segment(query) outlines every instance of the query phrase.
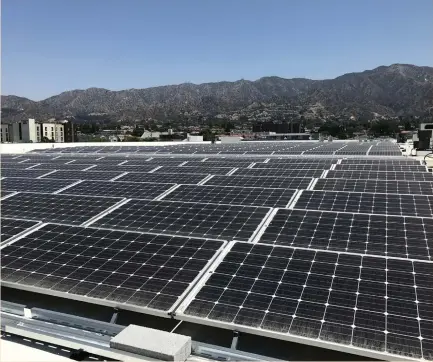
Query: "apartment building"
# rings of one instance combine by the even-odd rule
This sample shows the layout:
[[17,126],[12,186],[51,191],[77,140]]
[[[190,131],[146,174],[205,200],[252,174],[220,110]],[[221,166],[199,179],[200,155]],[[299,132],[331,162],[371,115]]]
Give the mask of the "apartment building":
[[1,142],[54,142],[58,143],[69,142],[73,142],[77,141],[77,133],[75,127],[71,122],[64,120],[65,121],[45,122],[37,122],[33,119],[29,119],[9,124],[1,124]]

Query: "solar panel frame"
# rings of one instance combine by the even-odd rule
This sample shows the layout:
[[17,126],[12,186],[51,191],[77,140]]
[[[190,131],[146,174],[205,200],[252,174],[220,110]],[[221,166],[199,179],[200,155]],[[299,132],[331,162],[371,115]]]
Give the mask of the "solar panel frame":
[[267,169],[248,169],[242,168],[244,169],[237,169],[232,175],[239,176],[237,175],[247,176],[264,177],[262,176],[271,177],[282,177],[286,178],[297,177],[320,177],[324,171],[322,169],[314,170],[290,169],[269,168]]
[[427,171],[426,166],[420,165],[391,165],[381,164],[377,165],[373,164],[337,164],[334,166],[334,170],[351,171],[351,170],[358,171],[383,171],[387,172],[392,171],[417,172],[423,172]]
[[39,164],[38,164],[34,167],[31,169],[42,169],[50,171],[53,170],[73,170],[82,171],[91,168],[93,168],[97,165],[93,164],[81,164],[73,163],[69,164],[45,163],[41,163]]
[[201,167],[177,166],[170,167],[166,166],[162,166],[162,167],[155,170],[154,173],[158,174],[165,173],[175,173],[198,174],[211,174],[226,175],[234,169],[233,167],[223,167],[205,166]]
[[[143,233],[87,228],[50,223],[44,224],[36,231],[19,238],[2,250],[2,286],[113,307],[169,318],[171,313],[184,298],[217,257],[226,245],[225,241],[200,238],[189,238]],[[88,244],[89,240],[93,241],[92,245]]]
[[[269,247],[264,245],[236,242],[229,245],[204,277],[175,312],[180,320],[295,342],[381,359],[391,359],[406,356],[417,358],[432,356],[427,343],[423,350],[423,342],[432,337],[429,329],[433,324],[432,320],[417,319],[412,315],[400,316],[399,303],[410,303],[419,317],[418,305],[425,306],[424,302],[415,303],[414,299],[405,298],[403,292],[396,289],[393,283],[402,274],[406,275],[415,285],[419,285],[418,280],[425,286],[426,280],[433,280],[433,275],[418,274],[432,263],[393,260],[379,257],[282,247]],[[386,309],[385,303],[373,304],[379,295],[388,296],[387,303],[394,308],[384,315],[376,311]],[[393,282],[385,285],[388,275]],[[394,342],[399,338],[403,338],[398,345]],[[416,348],[411,350],[412,343],[416,343]],[[402,294],[403,300],[394,298]],[[428,300],[427,295],[423,295],[422,300]],[[405,328],[405,335],[401,335],[402,328]],[[423,337],[422,341],[418,337],[421,333]],[[410,330],[414,324],[416,330]],[[365,272],[366,279],[362,278]]]
[[57,170],[53,172],[45,175],[40,178],[43,179],[59,179],[82,180],[95,180],[108,181],[115,178],[121,176],[125,172],[117,171],[83,171],[61,170]]
[[34,178],[38,178],[51,173],[53,171],[51,170],[46,170],[28,169],[30,170],[22,169],[1,169],[1,173],[2,177],[21,177]]

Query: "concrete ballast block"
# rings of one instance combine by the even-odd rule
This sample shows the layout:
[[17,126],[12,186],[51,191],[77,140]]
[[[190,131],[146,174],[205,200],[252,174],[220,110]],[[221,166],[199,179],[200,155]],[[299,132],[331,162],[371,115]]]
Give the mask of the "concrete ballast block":
[[191,353],[191,337],[181,335],[134,325],[130,325],[110,340],[110,347],[132,353],[139,354],[144,356],[167,361],[185,361]]

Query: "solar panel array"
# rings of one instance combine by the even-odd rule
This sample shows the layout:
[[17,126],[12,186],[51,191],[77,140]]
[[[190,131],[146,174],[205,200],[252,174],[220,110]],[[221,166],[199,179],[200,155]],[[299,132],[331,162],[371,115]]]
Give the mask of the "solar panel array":
[[5,155],[2,165],[2,241],[1,260],[2,285],[25,290],[164,316],[192,322],[226,328],[384,359],[403,356],[433,361],[433,177],[419,162],[403,157],[395,144],[383,141],[365,143],[345,142],[295,142],[249,142],[233,145],[112,146],[53,149],[21,155]]

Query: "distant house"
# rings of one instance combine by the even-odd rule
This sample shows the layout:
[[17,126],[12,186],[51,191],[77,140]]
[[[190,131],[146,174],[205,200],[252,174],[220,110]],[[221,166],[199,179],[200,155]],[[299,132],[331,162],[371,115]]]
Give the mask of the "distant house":
[[149,131],[145,130],[141,136],[140,138],[143,139],[151,138],[155,138],[159,139],[161,134],[160,132],[154,131]]

